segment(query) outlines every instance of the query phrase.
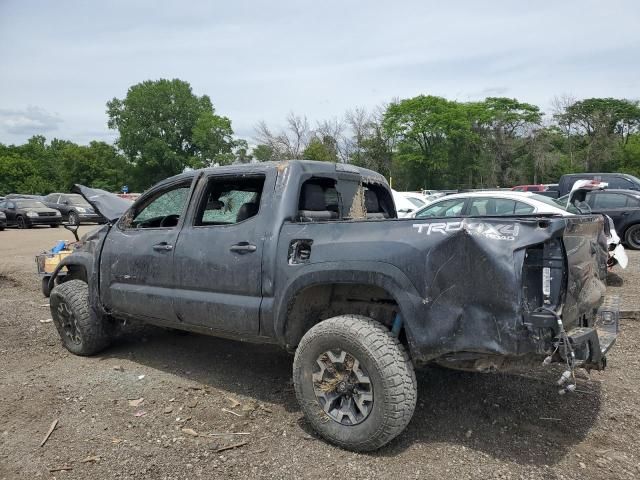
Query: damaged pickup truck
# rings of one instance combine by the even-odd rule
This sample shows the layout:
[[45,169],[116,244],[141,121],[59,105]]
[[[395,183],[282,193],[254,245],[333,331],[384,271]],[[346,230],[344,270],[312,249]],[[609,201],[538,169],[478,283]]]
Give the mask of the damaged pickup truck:
[[[65,347],[77,355],[92,355],[107,347],[124,319],[235,339],[277,344],[294,353],[293,376],[297,398],[309,422],[326,439],[344,448],[361,451],[378,449],[402,432],[414,413],[417,392],[414,368],[431,362],[453,368],[487,372],[533,364],[562,362],[568,367],[560,382],[570,392],[574,368],[602,369],[617,333],[617,315],[598,315],[605,290],[607,248],[601,215],[524,215],[489,217],[398,219],[386,179],[375,172],[346,165],[303,161],[220,167],[185,173],[160,182],[131,205],[108,193],[77,185],[76,189],[110,222],[83,237],[80,248],[61,262],[51,280],[50,310]],[[57,272],[66,266],[67,274],[57,278]]]

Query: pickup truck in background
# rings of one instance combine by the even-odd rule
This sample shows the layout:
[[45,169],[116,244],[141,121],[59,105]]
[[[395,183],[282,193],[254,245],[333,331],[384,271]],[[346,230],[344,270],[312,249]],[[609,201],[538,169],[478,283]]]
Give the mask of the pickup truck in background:
[[[349,450],[366,451],[381,447],[402,432],[413,415],[417,394],[414,368],[434,362],[451,368],[487,372],[543,363],[564,362],[571,374],[563,376],[570,391],[573,368],[603,369],[617,333],[617,317],[598,315],[605,289],[607,250],[602,216],[513,215],[501,217],[398,219],[390,188],[379,173],[347,165],[307,161],[292,161],[218,167],[185,173],[162,181],[143,194],[133,205],[109,193],[81,186],[75,187],[109,222],[83,237],[81,247],[63,260],[52,275],[50,304],[53,320],[66,349],[78,355],[93,355],[108,346],[121,320],[126,319],[240,340],[277,344],[294,353],[293,376],[297,398],[307,419],[324,438]],[[58,270],[68,268],[66,276],[57,277]]]

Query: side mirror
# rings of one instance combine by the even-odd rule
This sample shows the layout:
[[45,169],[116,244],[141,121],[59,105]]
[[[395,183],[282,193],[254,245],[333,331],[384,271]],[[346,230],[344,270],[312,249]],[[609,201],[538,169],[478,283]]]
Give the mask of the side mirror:
[[67,205],[69,205],[70,204],[68,200],[64,200],[62,203],[62,204]]

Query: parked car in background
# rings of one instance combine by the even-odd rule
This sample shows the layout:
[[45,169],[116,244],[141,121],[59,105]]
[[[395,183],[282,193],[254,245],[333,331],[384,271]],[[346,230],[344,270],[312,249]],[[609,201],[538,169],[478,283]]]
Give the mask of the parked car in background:
[[419,209],[423,207],[429,203],[429,197],[420,193],[412,192],[398,192],[407,199]]
[[48,207],[38,200],[27,198],[11,198],[0,202],[0,209],[6,216],[6,222],[7,226],[16,226],[19,228],[30,228],[35,225],[49,225],[52,227],[57,227],[61,225],[62,221],[62,217],[59,211]]
[[640,191],[640,179],[628,174],[618,173],[578,173],[574,174],[567,174],[562,176],[559,181],[558,192],[559,190],[558,198],[570,193],[575,182],[579,180],[591,180],[608,183],[608,189],[615,189],[636,190]]
[[511,188],[512,191],[529,192],[541,192],[547,190],[546,186],[542,184],[537,184],[539,185],[524,185],[516,186]]
[[[6,214],[2,211],[0,211],[0,231],[3,231],[6,227]],[[3,201],[1,200],[0,200],[1,203]]]
[[405,192],[400,192],[392,190],[393,199],[395,204],[398,218],[403,218],[408,217],[416,211],[426,204],[424,201],[421,206],[417,206],[413,201],[405,196]]
[[63,220],[73,225],[79,225],[82,223],[99,223],[103,221],[102,217],[94,211],[93,207],[79,194],[51,193],[43,198],[43,202],[49,207],[57,210],[61,213]]
[[118,193],[117,196],[126,200],[133,202],[142,195],[139,193]]
[[531,192],[499,191],[477,191],[450,195],[435,201],[412,215],[417,218],[439,217],[525,215],[539,213],[564,215],[568,213],[552,200]]
[[[608,215],[613,221],[616,231],[620,237],[628,247],[636,250],[640,249],[640,192],[632,190],[614,189],[607,188],[587,192],[584,197],[578,200],[585,203],[588,207],[588,213],[599,213]],[[565,195],[555,201],[560,205],[566,206],[569,202],[569,195]]]

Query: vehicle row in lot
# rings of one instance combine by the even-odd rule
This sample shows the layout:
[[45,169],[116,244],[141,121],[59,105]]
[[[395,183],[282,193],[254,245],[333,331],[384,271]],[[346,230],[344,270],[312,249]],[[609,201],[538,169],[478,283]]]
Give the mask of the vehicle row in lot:
[[0,231],[9,226],[15,226],[19,228],[29,228],[39,225],[48,225],[56,228],[64,222],[74,225],[79,225],[83,223],[103,223],[104,220],[82,196],[77,194],[52,193],[44,197],[36,195],[18,194],[10,194],[0,200]]
[[0,202],[0,209],[6,217],[6,226],[16,226],[19,228],[30,228],[36,225],[48,225],[52,227],[59,227],[62,223],[62,216],[59,211],[46,206],[41,202],[37,200],[26,198],[17,198],[13,199],[6,199]]
[[72,225],[78,225],[82,223],[101,223],[102,217],[94,211],[93,207],[80,195],[76,194],[56,193],[52,193],[42,198],[43,203],[48,207],[59,211],[65,221]]

